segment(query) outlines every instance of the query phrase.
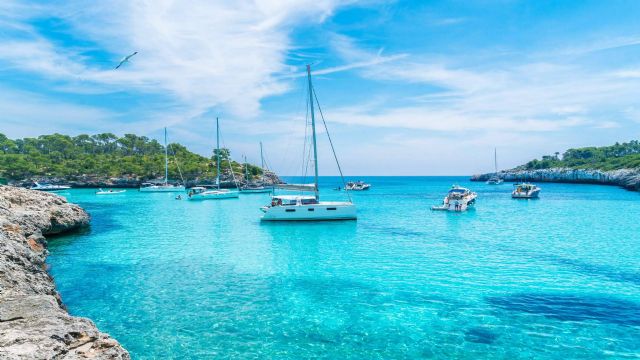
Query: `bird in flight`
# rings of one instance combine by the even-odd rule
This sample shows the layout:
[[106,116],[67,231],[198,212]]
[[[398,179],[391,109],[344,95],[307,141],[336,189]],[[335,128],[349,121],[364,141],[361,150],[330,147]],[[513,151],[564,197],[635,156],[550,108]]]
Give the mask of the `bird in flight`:
[[139,52],[136,51],[131,54],[123,58],[115,68],[114,70],[116,70],[121,67],[124,63],[129,62],[130,58],[131,58]]

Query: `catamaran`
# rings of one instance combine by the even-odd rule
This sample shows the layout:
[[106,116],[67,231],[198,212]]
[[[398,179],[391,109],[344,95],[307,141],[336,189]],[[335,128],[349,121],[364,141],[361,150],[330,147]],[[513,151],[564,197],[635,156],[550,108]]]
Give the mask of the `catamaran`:
[[48,191],[52,192],[57,191],[61,191],[70,189],[72,187],[65,185],[44,184],[37,183],[39,182],[34,182],[34,185],[30,188],[31,190]]
[[260,142],[261,167],[262,173],[260,182],[254,182],[250,180],[248,170],[248,164],[245,156],[245,174],[246,184],[239,189],[243,193],[268,193],[273,191],[273,186],[264,186],[264,175],[265,169],[262,142]]
[[493,176],[489,178],[486,184],[493,185],[499,185],[503,183],[504,181],[498,175],[497,155],[497,150],[498,149],[494,148],[494,158],[495,172]]
[[160,184],[153,183],[147,182],[141,184],[139,191],[142,192],[172,192],[185,191],[185,187],[181,185],[177,185],[169,184],[168,179],[168,155],[167,134],[167,130],[165,126],[164,131],[164,137],[165,159],[165,175],[164,182]]
[[[314,165],[314,184],[283,184],[275,185],[275,188],[286,190],[291,190],[303,192],[313,192],[315,195],[273,195],[270,204],[261,208],[264,213],[261,221],[296,221],[305,220],[309,221],[330,220],[357,220],[356,207],[350,198],[348,202],[336,202],[320,201],[318,181],[318,164],[315,121],[314,106],[314,97],[315,93],[312,85],[310,65],[307,65],[307,73],[309,100],[309,107],[311,118],[312,142]],[[342,176],[342,172],[338,162],[338,168]],[[326,124],[323,117],[323,121],[326,131]],[[331,145],[336,160],[335,151]],[[331,144],[331,139],[329,136],[329,141]]]
[[[220,189],[220,164],[221,156],[220,158],[219,123],[218,117],[216,120],[216,164],[217,168],[216,179],[216,189],[211,189],[201,186],[191,188],[188,194],[188,200],[210,200],[234,198],[238,198],[240,193],[236,190],[224,189]],[[231,173],[233,177],[233,170],[229,161]]]

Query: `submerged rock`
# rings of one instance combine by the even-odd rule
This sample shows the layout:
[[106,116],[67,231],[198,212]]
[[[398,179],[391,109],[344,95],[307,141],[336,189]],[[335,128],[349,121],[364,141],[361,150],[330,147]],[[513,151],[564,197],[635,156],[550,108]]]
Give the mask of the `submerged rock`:
[[46,271],[45,260],[47,255],[45,235],[58,234],[89,225],[89,215],[77,205],[67,203],[65,199],[53,194],[0,185],[0,358],[5,359],[130,359],[129,354],[118,342],[105,333],[101,333],[89,319],[69,316],[54,286],[53,280]]
[[[497,175],[505,181],[512,182],[524,181],[539,182],[581,183],[592,184],[615,185],[620,186],[633,191],[640,191],[640,169],[623,169],[608,171],[585,169],[555,168],[549,169],[525,170],[512,169],[499,172]],[[470,181],[485,181],[495,174],[493,173],[473,175]]]

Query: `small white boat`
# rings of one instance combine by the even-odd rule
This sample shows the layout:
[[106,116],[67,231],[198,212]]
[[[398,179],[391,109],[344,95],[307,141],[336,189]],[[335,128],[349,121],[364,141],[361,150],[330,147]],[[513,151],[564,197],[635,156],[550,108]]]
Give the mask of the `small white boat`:
[[110,189],[106,190],[106,191],[101,188],[96,193],[96,195],[112,195],[121,194],[125,192],[127,191],[125,190],[116,190]]
[[442,204],[436,206],[432,206],[431,210],[449,211],[453,211],[457,212],[466,211],[470,206],[474,205],[476,198],[477,198],[477,194],[466,188],[454,185],[449,191],[445,197]]
[[209,189],[205,187],[198,186],[191,188],[188,194],[188,200],[202,200],[217,199],[238,198],[240,193],[236,190],[222,189]]
[[248,184],[248,185],[241,187],[240,192],[243,193],[269,193],[273,192],[273,187],[271,186],[267,187],[267,186],[260,185],[256,185]]
[[185,192],[185,187],[181,185],[174,185],[167,183],[158,184],[150,183],[142,183],[139,189],[140,192]]
[[494,161],[495,171],[494,175],[489,178],[486,182],[486,184],[491,185],[499,185],[503,184],[504,181],[498,175],[497,154],[497,149],[494,149]]
[[541,188],[533,184],[527,183],[523,183],[519,184],[515,184],[514,187],[515,187],[512,193],[512,198],[519,199],[529,199],[538,198]]
[[355,182],[351,181],[347,183],[345,187],[346,190],[359,191],[369,190],[371,186],[371,185],[366,183],[362,181],[357,181]]
[[262,171],[262,176],[259,182],[251,182],[248,171],[248,164],[245,156],[245,178],[248,183],[240,188],[240,193],[269,193],[273,192],[273,186],[264,186],[264,180],[265,164],[264,160],[262,142],[260,142],[261,167]]
[[48,191],[55,192],[53,191],[58,191],[67,190],[71,188],[70,186],[64,185],[43,184],[37,183],[39,182],[34,182],[34,185],[30,188],[31,190]]
[[263,221],[313,221],[336,220],[357,220],[356,207],[349,197],[349,202],[327,201],[320,201],[318,181],[318,161],[316,139],[316,133],[314,109],[314,92],[311,80],[311,73],[310,66],[307,64],[308,86],[308,90],[309,98],[308,107],[311,117],[311,126],[314,172],[314,184],[280,184],[273,186],[275,188],[292,191],[309,192],[313,192],[315,195],[273,195],[270,204],[261,208],[261,210],[264,214],[261,219]]
[[167,130],[165,126],[164,131],[164,137],[165,159],[165,175],[164,182],[160,184],[150,183],[148,182],[142,183],[139,189],[140,192],[185,192],[185,187],[181,185],[173,185],[168,182],[168,155],[167,134]]

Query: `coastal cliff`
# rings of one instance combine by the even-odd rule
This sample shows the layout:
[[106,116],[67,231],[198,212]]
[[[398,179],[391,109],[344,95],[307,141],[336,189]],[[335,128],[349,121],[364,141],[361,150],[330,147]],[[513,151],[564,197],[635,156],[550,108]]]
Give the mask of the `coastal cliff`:
[[93,322],[85,318],[73,317],[68,314],[55,287],[53,280],[46,270],[47,243],[44,236],[63,233],[88,225],[90,216],[77,205],[67,203],[65,199],[57,195],[0,185],[0,359],[130,359],[128,352],[114,339],[99,331]]
[[[583,183],[586,184],[593,184],[614,185],[623,187],[629,190],[640,191],[640,169],[621,169],[608,171],[585,169],[555,168],[537,169],[533,170],[515,169],[498,172],[499,177],[508,182],[528,181],[535,182]],[[493,173],[473,175],[470,181],[485,181],[495,174]]]

